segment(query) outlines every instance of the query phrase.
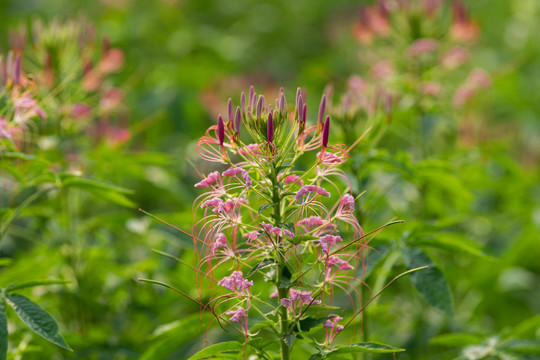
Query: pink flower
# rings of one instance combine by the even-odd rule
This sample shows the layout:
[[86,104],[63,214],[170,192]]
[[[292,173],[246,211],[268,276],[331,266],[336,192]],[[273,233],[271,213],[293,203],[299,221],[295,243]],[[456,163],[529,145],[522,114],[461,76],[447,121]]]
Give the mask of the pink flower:
[[331,246],[337,243],[337,242],[341,242],[343,241],[341,237],[339,236],[330,235],[326,235],[321,237],[320,237],[318,241],[318,245],[321,247],[321,251],[328,256]]
[[244,309],[244,308],[240,306],[235,310],[231,310],[226,312],[226,315],[231,316],[230,321],[232,322],[239,323],[241,324],[247,320],[248,315]]
[[245,182],[247,187],[251,187],[252,181],[247,171],[244,169],[240,167],[235,167],[237,168],[231,168],[222,173],[223,176],[234,176],[238,174],[240,174],[242,178],[243,178]]
[[230,213],[234,211],[235,210],[239,209],[241,204],[247,204],[247,200],[240,198],[234,197],[236,198],[230,199],[229,199],[225,202],[224,207],[225,212]]
[[275,291],[268,296],[273,299],[274,298],[278,298],[279,296],[277,289],[276,291]]
[[247,237],[247,242],[250,242],[254,240],[261,235],[260,234],[258,231],[254,230],[254,231],[249,232],[244,235],[244,237]]
[[226,236],[222,233],[218,233],[214,242],[213,246],[212,251],[215,252],[219,249],[225,247],[225,249],[228,245],[228,242]]
[[215,198],[208,200],[201,204],[201,208],[207,207],[208,208],[212,208],[213,213],[220,213],[220,214],[224,212],[224,203],[222,199],[218,198]]
[[236,290],[242,292],[252,286],[253,286],[253,281],[249,281],[243,278],[243,273],[240,271],[234,271],[231,275],[222,279],[218,283],[218,285],[222,286],[232,291]]
[[90,116],[92,112],[92,108],[89,106],[85,104],[81,103],[77,103],[72,106],[70,114],[74,117],[77,118],[86,118]]
[[283,178],[283,183],[286,184],[295,183],[301,186],[303,186],[303,182],[304,181],[300,180],[300,177],[294,174],[293,174],[286,176],[284,180]]
[[194,187],[202,187],[206,188],[210,186],[212,184],[220,179],[220,175],[218,171],[213,171],[215,172],[210,173],[207,177],[194,185]]
[[345,194],[341,199],[339,209],[342,210],[337,212],[350,212],[354,211],[355,205],[355,201],[353,196],[349,194]]
[[350,270],[355,268],[348,263],[348,262],[341,259],[336,256],[329,256],[329,257],[326,262],[327,267],[330,268],[334,266],[338,266],[338,270]]
[[300,198],[306,194],[313,192],[315,192],[319,195],[329,197],[331,196],[330,193],[323,188],[315,185],[308,185],[304,186],[299,190],[295,196],[295,200],[299,200]]
[[243,154],[241,155],[247,156],[245,155],[257,156],[261,155],[261,151],[259,145],[257,144],[250,144],[238,149],[238,153]]
[[288,235],[291,239],[295,236],[294,235],[291,231],[277,227],[274,227],[273,225],[262,222],[261,225],[263,228],[267,233],[279,236]]

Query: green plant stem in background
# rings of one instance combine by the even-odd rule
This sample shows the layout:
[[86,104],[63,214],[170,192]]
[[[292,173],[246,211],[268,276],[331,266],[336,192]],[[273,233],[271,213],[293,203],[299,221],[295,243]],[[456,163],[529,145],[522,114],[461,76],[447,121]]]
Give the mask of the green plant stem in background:
[[[281,222],[281,205],[277,175],[275,164],[271,165],[272,197],[273,207],[274,211],[273,216],[275,222],[274,226],[280,226]],[[281,359],[284,360],[288,360],[290,348],[285,339],[288,332],[288,326],[289,328],[287,308],[281,305],[280,310],[280,337]],[[282,278],[284,270],[286,266],[286,259],[276,250],[275,256],[278,261],[278,265],[276,282],[276,286],[278,290],[278,300],[280,304],[282,299],[287,298],[287,294],[288,288],[282,286]]]

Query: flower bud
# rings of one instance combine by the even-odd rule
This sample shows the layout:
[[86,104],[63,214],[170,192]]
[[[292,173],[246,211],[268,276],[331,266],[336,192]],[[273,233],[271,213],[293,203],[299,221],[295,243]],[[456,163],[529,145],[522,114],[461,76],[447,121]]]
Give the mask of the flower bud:
[[238,134],[240,129],[241,123],[241,112],[240,107],[237,107],[234,119],[234,129],[236,134]]
[[218,118],[217,122],[218,130],[218,137],[219,143],[222,147],[223,146],[224,140],[225,135],[224,126],[223,120],[221,115],[219,115]]
[[229,98],[227,104],[227,113],[228,117],[227,121],[230,122],[233,120],[233,107],[232,100],[233,99]]
[[302,125],[302,127],[305,127],[306,122],[307,118],[307,104],[303,104],[302,109],[300,121]]
[[242,92],[241,95],[240,102],[242,111],[246,112],[246,97],[244,92]]
[[284,92],[281,92],[280,96],[278,108],[283,117],[284,116],[285,116],[287,108],[286,100],[285,97]]
[[318,121],[319,123],[323,123],[324,116],[326,104],[326,95],[323,95],[321,101],[319,109],[318,117]]
[[248,97],[249,107],[251,109],[253,109],[254,97],[255,96],[254,87],[252,86],[250,86],[249,93],[249,99]]
[[260,95],[257,102],[256,114],[256,118],[259,119],[261,118],[262,113],[262,109],[263,105],[264,97],[263,95]]
[[19,53],[16,57],[15,63],[14,64],[12,77],[13,83],[13,85],[18,85],[20,81],[21,77],[21,56]]
[[327,116],[325,121],[322,136],[322,147],[324,150],[327,146],[329,137],[329,135],[330,117],[328,116]]
[[274,133],[273,124],[273,118],[272,113],[271,111],[268,115],[267,126],[267,139],[270,144],[273,140],[273,131]]
[[302,96],[300,94],[297,99],[297,106],[298,118],[300,119],[301,115],[302,117],[303,105],[304,105]]

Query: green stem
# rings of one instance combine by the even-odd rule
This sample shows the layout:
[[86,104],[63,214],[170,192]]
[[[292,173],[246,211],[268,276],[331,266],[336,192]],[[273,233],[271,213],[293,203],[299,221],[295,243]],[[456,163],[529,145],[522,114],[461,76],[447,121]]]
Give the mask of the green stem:
[[[275,226],[279,226],[282,222],[281,215],[281,206],[279,190],[277,178],[277,173],[275,168],[275,164],[272,164],[271,170],[272,192],[272,199],[274,212],[273,217],[275,222]],[[289,321],[286,307],[281,306],[280,311],[280,330],[279,337],[280,335],[281,358],[283,360],[289,360],[289,347],[285,340],[285,336],[288,331]],[[276,251],[276,259],[278,260],[277,273],[276,286],[278,290],[278,300],[280,305],[282,299],[287,298],[288,289],[281,286],[281,281],[284,269],[286,265],[286,261],[285,257],[280,255],[279,251]]]

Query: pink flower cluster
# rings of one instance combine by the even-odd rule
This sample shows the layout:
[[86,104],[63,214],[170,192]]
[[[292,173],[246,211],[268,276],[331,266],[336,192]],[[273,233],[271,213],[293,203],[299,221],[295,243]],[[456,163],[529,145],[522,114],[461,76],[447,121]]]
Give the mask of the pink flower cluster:
[[340,332],[344,329],[344,325],[338,325],[338,322],[342,320],[343,318],[337,315],[331,313],[330,318],[323,323],[323,327],[326,328],[326,337],[325,342],[326,344],[330,344],[334,339],[337,335]]
[[246,321],[248,316],[246,312],[243,307],[239,306],[236,310],[230,310],[226,312],[226,315],[231,316],[230,320],[233,322],[239,323],[241,324]]
[[[287,176],[282,180],[284,184],[296,183],[297,184],[301,186],[303,186],[303,182],[304,181],[300,180],[300,177],[294,174],[292,174]],[[279,180],[279,177],[278,178]]]
[[309,193],[315,192],[317,194],[323,196],[329,197],[331,196],[329,192],[323,188],[315,185],[308,185],[304,186],[299,190],[295,196],[295,200],[297,201],[303,196]]
[[348,262],[341,259],[336,256],[329,256],[326,261],[326,267],[329,268],[336,266],[338,267],[338,270],[350,270],[355,268],[348,263]]
[[211,208],[213,213],[220,214],[224,213],[224,203],[222,199],[218,198],[212,198],[214,199],[207,200],[203,203],[201,204],[201,208]]
[[218,283],[218,285],[222,286],[232,291],[237,291],[242,292],[248,289],[253,285],[253,281],[249,281],[243,278],[243,273],[240,271],[234,271],[231,275],[222,279]]
[[228,246],[228,242],[226,237],[222,232],[218,233],[214,242],[212,250],[214,252],[216,252],[218,249],[223,248]]

